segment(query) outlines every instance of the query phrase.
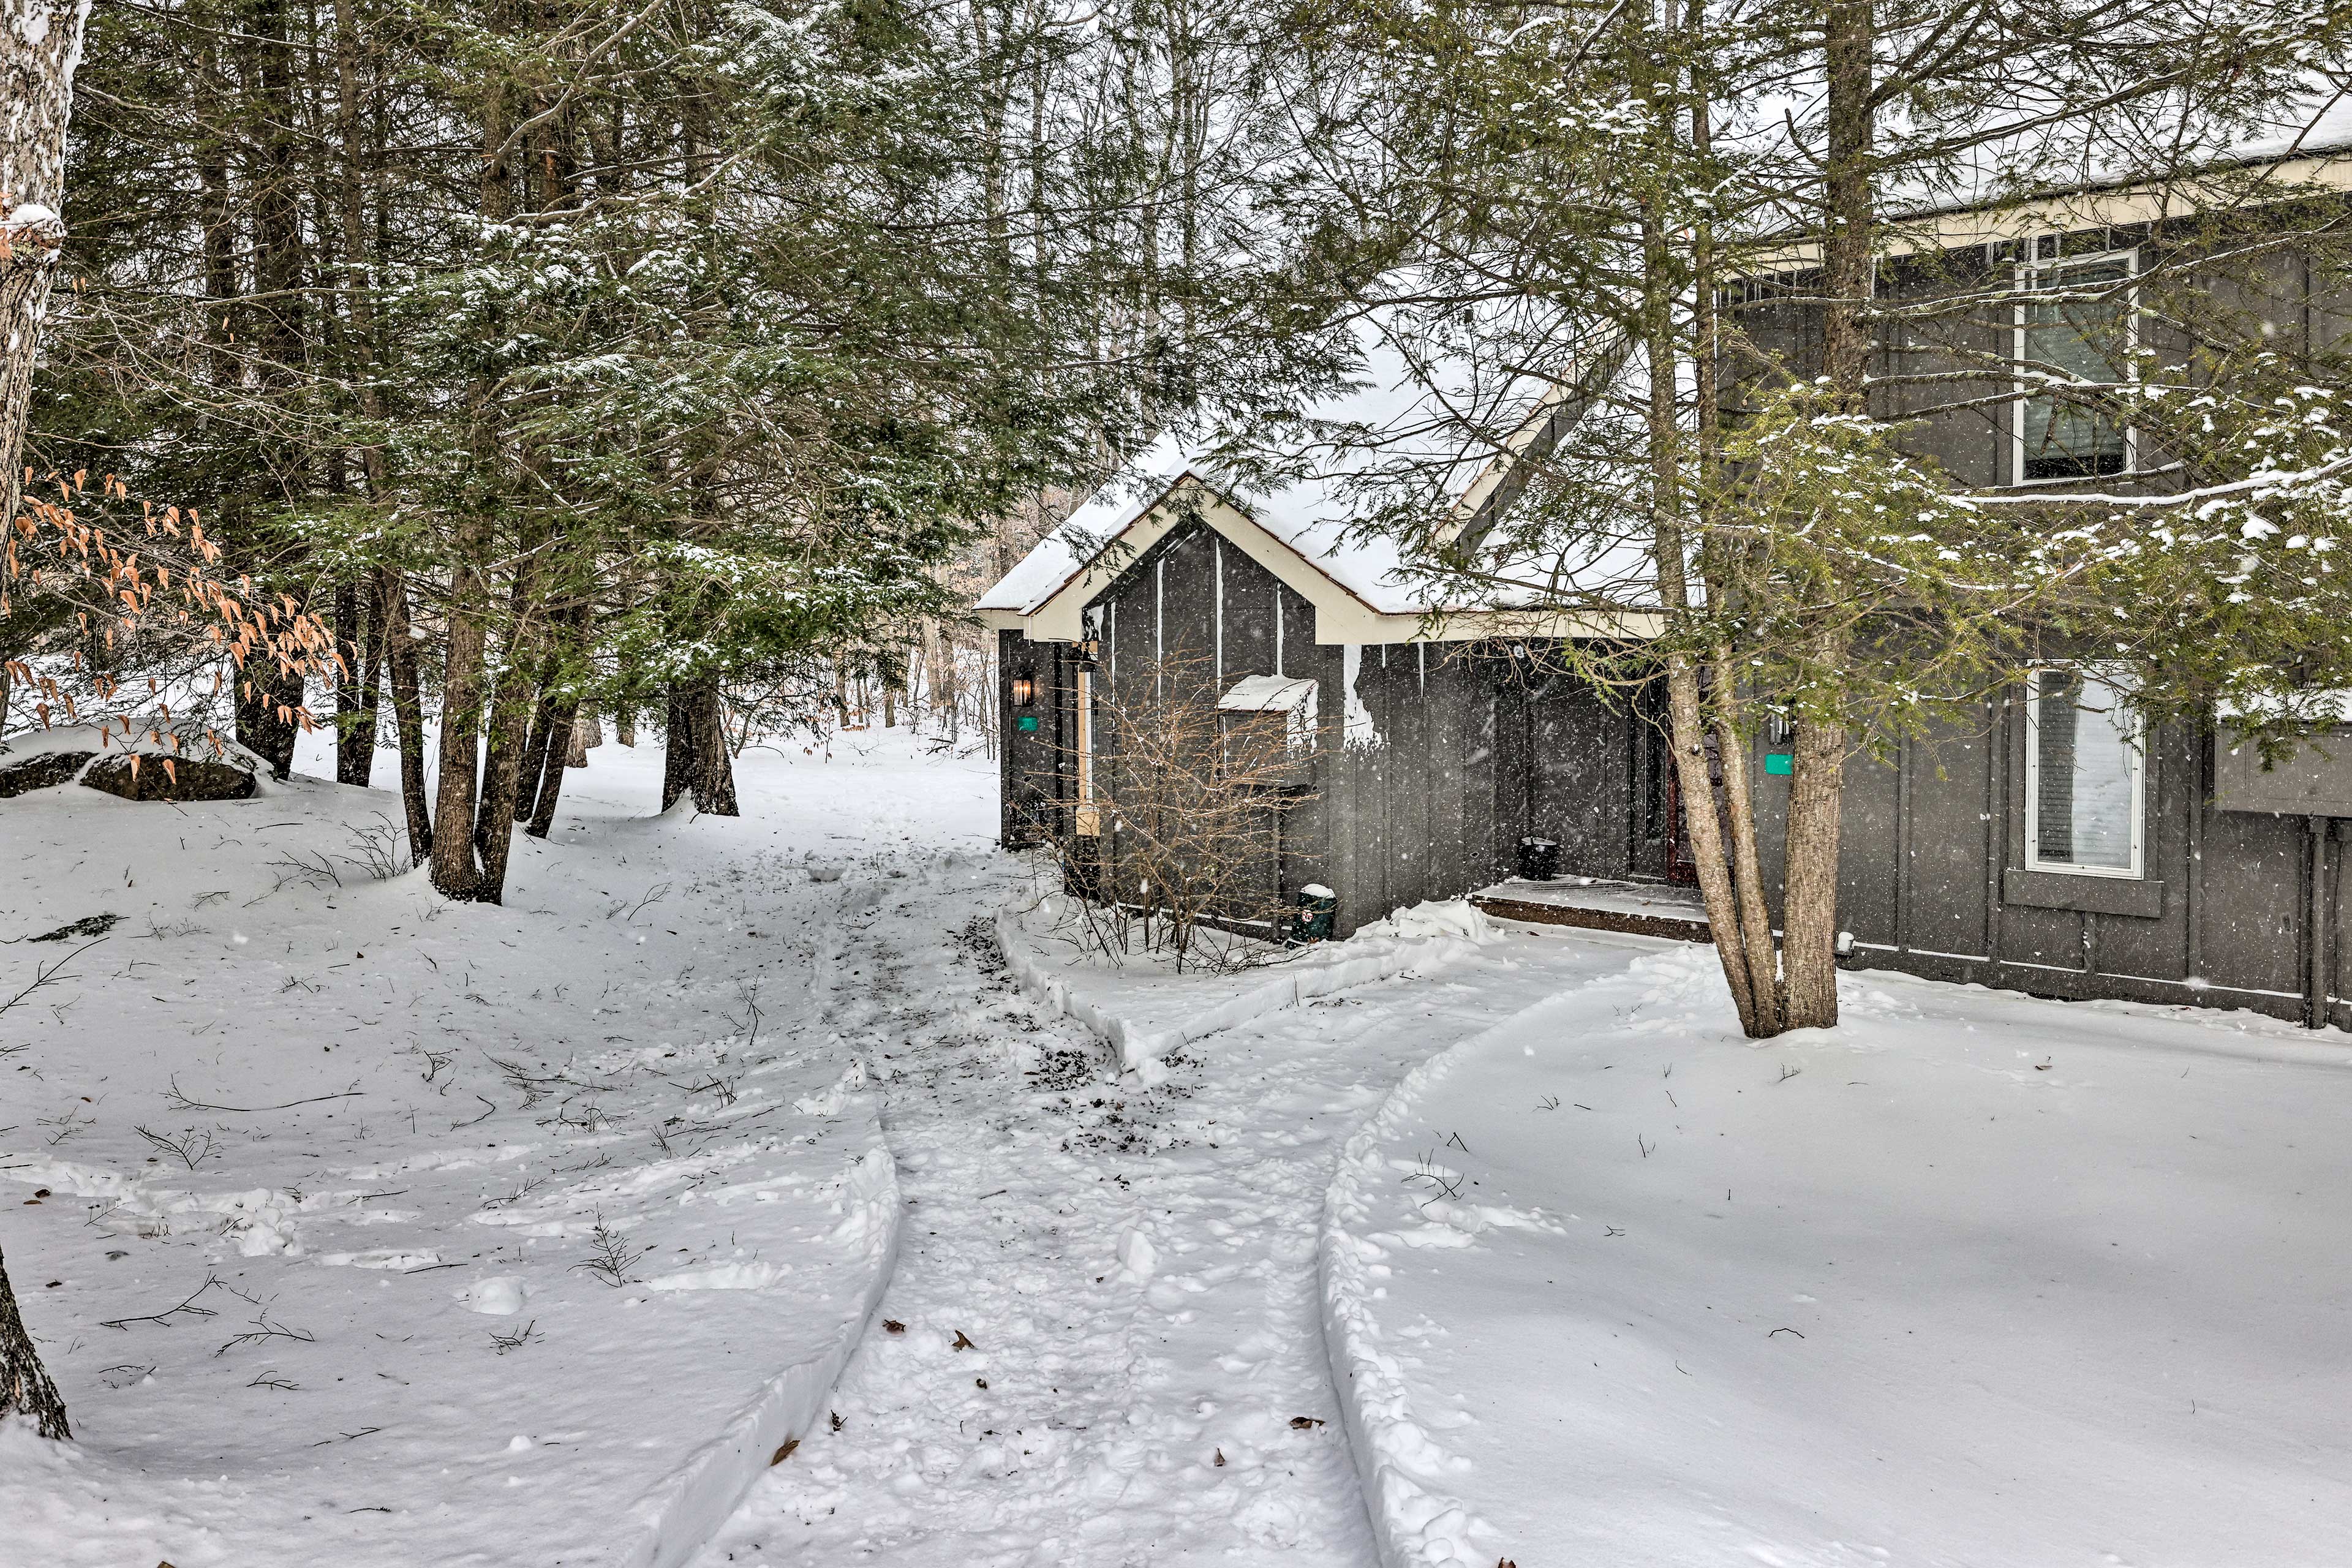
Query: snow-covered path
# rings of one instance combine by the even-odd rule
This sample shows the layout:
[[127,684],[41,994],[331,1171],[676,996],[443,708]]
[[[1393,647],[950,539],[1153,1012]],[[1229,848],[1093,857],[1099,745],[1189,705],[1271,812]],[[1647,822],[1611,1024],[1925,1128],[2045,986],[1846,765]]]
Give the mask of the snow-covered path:
[[886,1128],[908,1206],[902,1257],[881,1312],[835,1394],[838,1428],[815,1432],[763,1479],[697,1563],[1141,1564],[1200,1562],[1368,1564],[1374,1556],[1321,1345],[1314,1249],[1322,1198],[1339,1146],[1402,1073],[1458,1037],[1633,956],[1625,948],[1521,939],[1449,977],[1377,984],[1195,1043],[1149,1091],[1118,1087],[1100,1043],[1065,1019],[1044,1020],[1003,973],[976,891],[1003,871],[908,859],[877,865],[814,977],[835,1027],[884,1082]]

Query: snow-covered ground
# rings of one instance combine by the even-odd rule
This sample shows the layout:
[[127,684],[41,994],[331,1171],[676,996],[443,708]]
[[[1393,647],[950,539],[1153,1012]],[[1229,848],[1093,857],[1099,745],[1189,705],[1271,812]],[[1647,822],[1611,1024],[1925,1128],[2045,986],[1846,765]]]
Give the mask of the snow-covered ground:
[[995,849],[993,770],[875,734],[746,756],[741,820],[652,816],[659,750],[597,749],[547,845],[524,842],[505,908],[457,908],[364,865],[394,796],[303,780],[241,804],[138,805],[74,787],[0,802],[0,999],[79,943],[22,942],[101,913],[118,923],[0,1022],[0,1245],[78,1425],[71,1447],[0,1429],[0,1564],[900,1564],[1559,1563],[2323,1564],[2352,1532],[2352,1206],[2346,1205],[2352,1050],[2240,1016],[2051,1005],[1880,976],[1855,978],[1846,1028],[1754,1047],[1733,1037],[1705,951],[1428,911],[1271,970],[1195,977],[1078,962],[1024,918],[1024,870]]
[[[554,839],[522,839],[505,908],[446,905],[415,875],[373,878],[397,797],[299,777],[246,802],[138,805],[73,785],[2,802],[0,999],[68,954],[63,973],[0,1018],[0,1177],[8,1267],[76,1425],[72,1448],[0,1431],[0,1559],[13,1568],[64,1564],[562,1563],[672,1561],[709,1532],[782,1442],[801,1436],[887,1273],[901,1206],[862,1070],[826,1023],[836,996],[864,984],[842,967],[840,911],[877,897],[912,867],[944,886],[977,882],[994,824],[986,763],[920,757],[895,735],[867,756],[755,750],[741,765],[752,813],[739,820],[655,816],[660,748],[603,746],[571,780]],[[118,917],[102,940],[26,941],[98,915]]]
[[1710,952],[1669,949],[1556,998],[1418,1069],[1349,1146],[1324,1246],[1335,1365],[1346,1384],[1391,1564],[1596,1562],[1664,1564],[2319,1565],[2352,1562],[2352,1048],[2248,1015],[2052,1004],[1880,974],[1849,977],[1843,1026],[1757,1047],[1738,1037]]
[[[1131,1042],[1152,1037],[1169,1016],[1171,983],[1145,967],[1111,973],[1045,942],[1014,953],[1030,988],[999,966],[991,929],[946,887],[908,881],[856,925],[846,953],[875,984],[845,1005],[836,1026],[876,1071],[908,1208],[900,1262],[879,1310],[904,1331],[869,1332],[835,1394],[830,1423],[759,1484],[698,1564],[1109,1565],[1223,1562],[1362,1567],[1374,1552],[1322,1348],[1314,1255],[1325,1190],[1342,1143],[1402,1076],[1427,1057],[1564,988],[1624,967],[1641,947],[1521,935],[1482,946],[1423,921],[1405,942],[1429,967],[1327,995],[1261,984],[1278,970],[1200,977],[1202,1008],[1256,997],[1231,1026],[1177,1047],[1149,1073],[1120,1075],[1113,1047],[1058,1014],[1072,1003]],[[1394,956],[1398,938],[1376,931],[1358,952]]]

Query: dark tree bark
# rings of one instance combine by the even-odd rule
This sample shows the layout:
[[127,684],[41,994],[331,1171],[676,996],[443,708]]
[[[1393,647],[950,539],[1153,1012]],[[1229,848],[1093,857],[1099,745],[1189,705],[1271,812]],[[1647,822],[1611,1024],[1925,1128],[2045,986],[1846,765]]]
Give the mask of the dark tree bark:
[[697,810],[706,815],[740,816],[718,685],[715,679],[672,688],[669,700],[663,803],[666,810],[682,795],[692,795]]
[[[521,678],[512,675],[502,685],[492,710],[480,807],[476,825],[476,847],[482,864],[478,881],[468,896],[480,902],[501,903],[518,806],[523,785],[522,757],[534,696]],[[526,667],[531,659],[516,659],[516,668]]]
[[289,716],[304,703],[305,683],[301,674],[283,674],[258,650],[237,677],[236,719],[236,740],[269,763],[274,776],[281,780],[289,776],[299,732],[299,721]]
[[[454,531],[450,552],[451,578],[442,689],[442,716],[431,880],[443,896],[460,900],[479,898],[484,879],[477,858],[483,803],[482,740],[493,699],[488,667],[491,574],[497,552],[496,519],[478,506],[467,510]],[[494,83],[482,106],[479,214],[488,223],[503,222],[514,208],[514,151],[508,145],[513,106],[504,83]],[[484,475],[499,472],[502,416],[490,376],[480,375],[466,390],[475,468]],[[511,795],[505,825],[511,827]],[[528,735],[515,736],[516,752]],[[507,760],[519,770],[519,755]]]
[[385,643],[383,619],[377,603],[372,577],[363,582],[361,596],[365,607],[365,636],[361,643],[356,726],[366,745],[355,782],[365,785],[372,778],[373,753],[379,742]]
[[17,1413],[32,1417],[41,1436],[60,1441],[71,1438],[65,1405],[26,1330],[5,1267],[5,1259],[0,1259],[0,1419]]
[[[526,831],[529,836],[541,838],[548,837],[557,808],[565,775],[565,767],[559,761],[550,746],[542,752],[541,774]],[[551,721],[551,726],[569,727],[574,704],[559,710]]]
[[336,687],[336,768],[338,783],[365,786],[370,781],[375,739],[375,704],[372,689],[374,676],[368,653],[376,631],[372,623],[362,630],[362,594],[357,580],[348,578],[337,584],[334,594],[336,650],[343,663]]
[[400,758],[401,789],[406,817],[412,865],[422,865],[430,858],[434,836],[425,783],[425,745],[417,651],[411,632],[405,587],[397,573],[386,567],[377,576],[378,618],[384,626],[385,658],[389,672]]
[[522,781],[516,805],[517,819],[534,817],[551,742],[562,705],[557,700],[553,690],[555,670],[551,660],[542,676],[530,730],[522,754],[520,776]]
[[665,812],[688,792],[691,771],[692,737],[679,688],[673,687],[669,692],[665,721],[665,763],[661,804]]

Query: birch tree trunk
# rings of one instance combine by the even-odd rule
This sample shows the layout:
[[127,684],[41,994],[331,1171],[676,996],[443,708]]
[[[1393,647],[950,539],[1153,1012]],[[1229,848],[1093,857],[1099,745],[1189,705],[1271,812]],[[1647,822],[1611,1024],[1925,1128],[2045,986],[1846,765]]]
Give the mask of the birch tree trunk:
[[90,0],[5,0],[0,10],[0,521],[15,518],[23,482],[23,444],[39,339],[64,234],[62,183],[74,74],[79,60]]

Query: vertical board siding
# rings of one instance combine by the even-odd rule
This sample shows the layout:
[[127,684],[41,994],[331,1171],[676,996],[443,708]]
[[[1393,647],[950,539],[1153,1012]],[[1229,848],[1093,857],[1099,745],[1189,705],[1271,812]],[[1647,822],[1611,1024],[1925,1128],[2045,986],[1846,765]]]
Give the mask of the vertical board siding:
[[2145,865],[2147,877],[2165,881],[2166,894],[2161,916],[2153,920],[2097,916],[2094,944],[2100,972],[2167,978],[2186,978],[2187,916],[2185,887],[2191,820],[2205,802],[2198,736],[2177,727],[2168,727],[2149,736],[2146,750]]
[[2229,812],[2210,812],[2204,824],[2200,924],[2203,977],[2213,985],[2299,994],[2302,983],[2299,957],[2303,937],[2304,900],[2294,894],[2303,886],[2304,836],[2301,819]]
[[1990,735],[1955,730],[1928,736],[1906,747],[1906,824],[1900,928],[1905,947],[1934,952],[1990,957],[1983,916],[1990,859],[1985,813]]
[[1318,783],[1325,826],[1324,840],[1328,873],[1323,879],[1337,894],[1339,929],[1349,931],[1360,922],[1360,900],[1356,826],[1359,804],[1354,759],[1345,745],[1342,715],[1343,649],[1333,645],[1315,647],[1318,691]]
[[1864,758],[1847,763],[1840,848],[1840,929],[1851,931],[1859,942],[1892,945],[1895,940],[1898,868],[1897,767]]
[[1371,716],[1377,739],[1359,748],[1361,807],[1358,826],[1358,848],[1365,918],[1378,918],[1392,908],[1389,784],[1392,755],[1386,687],[1386,645],[1365,646],[1357,665],[1356,696]]
[[1465,731],[1472,718],[1473,694],[1465,679],[1466,664],[1442,647],[1425,653],[1431,771],[1429,802],[1430,840],[1426,862],[1431,885],[1444,897],[1482,885],[1487,879],[1476,874],[1465,846],[1465,814],[1468,804]]

